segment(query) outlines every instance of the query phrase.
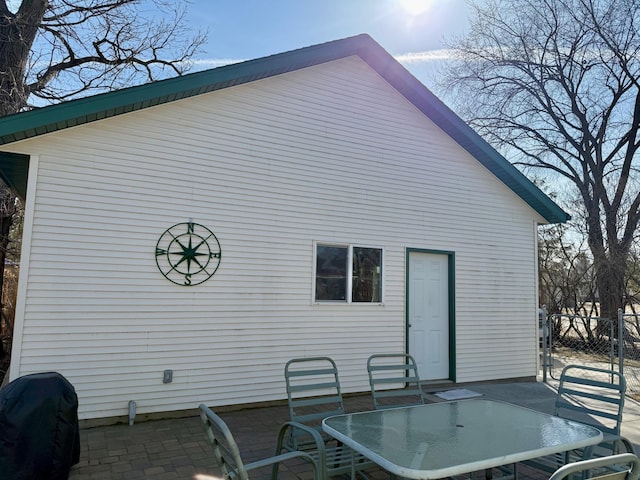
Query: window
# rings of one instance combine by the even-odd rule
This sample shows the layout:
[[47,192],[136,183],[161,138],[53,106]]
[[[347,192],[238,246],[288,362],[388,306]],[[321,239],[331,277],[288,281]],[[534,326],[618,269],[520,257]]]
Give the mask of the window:
[[315,275],[315,302],[376,303],[382,303],[382,249],[347,245],[338,245],[316,244]]
[[382,254],[382,250],[374,248],[352,247],[352,263],[353,267],[352,274],[352,302],[381,302],[381,292]]

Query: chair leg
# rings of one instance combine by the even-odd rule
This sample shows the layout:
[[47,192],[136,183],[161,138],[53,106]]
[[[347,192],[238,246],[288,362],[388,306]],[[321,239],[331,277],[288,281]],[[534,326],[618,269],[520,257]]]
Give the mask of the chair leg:
[[[507,479],[512,480],[518,480],[518,474],[517,465],[515,462],[512,466],[512,474],[508,474],[506,470],[506,466],[498,468],[505,473],[497,480],[503,480]],[[493,469],[488,467],[485,471],[485,480],[493,480]]]

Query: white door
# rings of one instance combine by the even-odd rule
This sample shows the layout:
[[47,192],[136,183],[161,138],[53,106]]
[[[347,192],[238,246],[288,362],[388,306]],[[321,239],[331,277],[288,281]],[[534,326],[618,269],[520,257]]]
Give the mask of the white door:
[[409,352],[415,359],[418,366],[419,374],[422,380],[432,380],[449,379],[449,306],[448,255],[417,252],[409,252],[409,259],[408,327],[409,343]]

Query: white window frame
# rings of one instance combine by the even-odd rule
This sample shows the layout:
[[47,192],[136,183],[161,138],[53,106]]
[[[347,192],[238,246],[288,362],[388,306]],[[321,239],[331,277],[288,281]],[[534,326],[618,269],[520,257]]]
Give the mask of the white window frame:
[[[363,244],[333,242],[313,241],[313,257],[312,280],[312,304],[317,305],[384,305],[384,299],[385,283],[384,279],[386,271],[384,264],[385,256],[385,251],[383,247]],[[330,247],[342,247],[348,249],[347,259],[346,300],[316,300],[316,287],[317,249],[318,245]],[[364,248],[377,249],[381,251],[381,265],[382,270],[380,282],[380,292],[381,300],[378,302],[352,302],[353,274],[353,248]]]

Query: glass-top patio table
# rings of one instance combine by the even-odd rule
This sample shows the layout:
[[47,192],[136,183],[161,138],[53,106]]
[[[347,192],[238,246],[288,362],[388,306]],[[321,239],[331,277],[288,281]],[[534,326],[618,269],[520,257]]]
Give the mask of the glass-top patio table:
[[324,431],[376,463],[389,472],[405,478],[418,479],[437,479],[492,468],[542,456],[597,444],[602,440],[602,432],[593,427],[508,403],[483,399],[472,399],[341,415],[326,418],[323,422]]

